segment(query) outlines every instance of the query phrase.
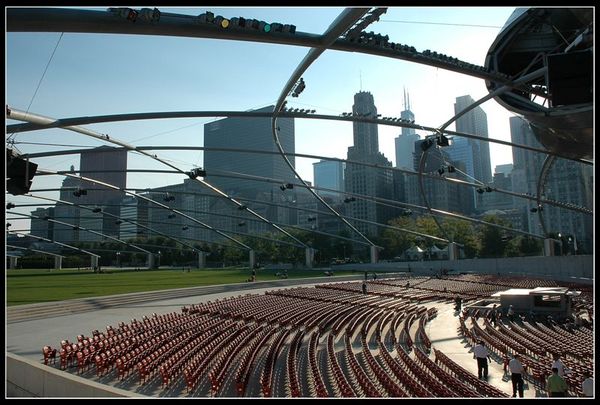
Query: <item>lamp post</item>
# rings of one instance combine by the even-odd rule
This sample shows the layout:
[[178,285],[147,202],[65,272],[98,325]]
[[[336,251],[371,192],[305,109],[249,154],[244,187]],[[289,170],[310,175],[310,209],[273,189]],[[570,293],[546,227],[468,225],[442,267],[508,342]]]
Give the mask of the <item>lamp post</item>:
[[121,267],[120,262],[120,256],[121,252],[119,251],[116,252],[117,263],[117,267]]
[[158,261],[157,268],[160,268],[160,260],[161,256],[161,252],[160,250],[157,252],[158,256]]

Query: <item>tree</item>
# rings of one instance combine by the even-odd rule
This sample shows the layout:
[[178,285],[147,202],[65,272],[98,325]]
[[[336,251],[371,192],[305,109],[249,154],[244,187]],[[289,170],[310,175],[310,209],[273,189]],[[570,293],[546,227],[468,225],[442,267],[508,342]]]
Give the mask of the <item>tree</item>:
[[[487,225],[481,225],[479,234],[481,242],[480,257],[505,257],[505,252],[508,242],[505,235],[506,231],[499,228]],[[507,227],[511,226],[510,222],[495,215],[485,215],[483,220],[490,223],[501,225]]]
[[[332,243],[332,247],[333,255],[329,258],[331,259],[335,257],[344,259],[348,257],[351,257],[354,252],[353,243],[350,241],[342,239],[337,239]],[[350,232],[346,229],[342,229],[337,235],[347,238],[351,237],[350,236]]]
[[[379,239],[379,243],[384,249],[379,256],[383,259],[391,259],[402,254],[406,250],[415,244],[416,235],[406,232],[394,229],[386,228]],[[389,225],[410,230],[415,230],[416,226],[414,219],[403,217],[398,217],[388,221]]]
[[471,222],[459,219],[451,218],[445,218],[443,225],[446,230],[447,230],[450,240],[462,245],[464,253],[467,258],[472,258],[476,256],[480,248],[480,242],[477,237],[475,228]]
[[542,243],[539,239],[528,236],[519,235],[508,242],[507,247],[504,254],[508,257],[533,256],[541,255],[540,254],[543,247]]
[[230,245],[225,247],[223,251],[223,261],[227,264],[238,264],[248,259],[247,251],[242,249],[236,246]]

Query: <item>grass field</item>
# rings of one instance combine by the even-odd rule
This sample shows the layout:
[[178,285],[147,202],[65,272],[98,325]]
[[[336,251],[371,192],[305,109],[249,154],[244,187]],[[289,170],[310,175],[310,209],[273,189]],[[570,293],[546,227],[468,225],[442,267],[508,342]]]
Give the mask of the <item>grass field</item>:
[[[250,275],[250,270],[245,268],[193,269],[189,272],[181,269],[134,270],[130,269],[117,269],[105,268],[103,273],[94,273],[90,270],[64,269],[59,270],[39,269],[34,270],[20,269],[6,271],[6,306],[56,301],[78,298],[93,297],[127,293],[211,285],[222,284],[241,283],[246,282]],[[325,276],[323,271],[309,270],[288,270],[288,278],[318,277]],[[258,270],[256,280],[260,281],[280,279],[275,270]],[[353,274],[353,272],[336,272],[336,275]]]

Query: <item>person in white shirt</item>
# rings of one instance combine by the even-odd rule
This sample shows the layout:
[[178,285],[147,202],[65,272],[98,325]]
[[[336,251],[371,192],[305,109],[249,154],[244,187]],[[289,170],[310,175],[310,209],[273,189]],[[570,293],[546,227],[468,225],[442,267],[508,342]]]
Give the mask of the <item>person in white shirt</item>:
[[492,362],[491,361],[490,355],[488,350],[485,346],[483,340],[479,340],[477,345],[474,346],[473,350],[474,356],[477,360],[478,366],[478,376],[481,380],[482,376],[483,371],[483,378],[487,380],[488,374],[488,361]]
[[593,397],[594,395],[594,380],[589,372],[584,372],[584,377],[586,377],[584,381],[582,382],[581,386],[584,398],[585,397]]
[[509,305],[509,307],[507,311],[507,316],[510,321],[514,321],[514,310],[512,305]]
[[554,354],[553,356],[554,360],[551,366],[551,368],[557,368],[558,370],[558,375],[564,378],[566,374],[570,374],[571,372],[564,364],[560,359],[560,355],[558,354]]
[[523,366],[520,361],[520,354],[515,354],[508,364],[509,369],[511,373],[511,378],[513,390],[513,394],[512,397],[516,397],[517,391],[518,391],[520,399],[524,397],[524,383],[523,378],[524,370]]

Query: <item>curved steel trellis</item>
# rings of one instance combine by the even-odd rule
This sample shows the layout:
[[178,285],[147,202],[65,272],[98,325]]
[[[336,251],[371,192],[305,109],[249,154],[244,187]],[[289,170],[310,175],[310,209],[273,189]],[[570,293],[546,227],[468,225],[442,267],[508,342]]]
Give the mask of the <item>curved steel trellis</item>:
[[[324,36],[321,37],[313,38],[313,42],[314,40],[318,45],[319,47],[323,47],[322,43],[319,43],[319,41],[322,42],[324,38]],[[139,23],[137,28],[141,28],[141,32],[136,32],[139,33],[150,33],[148,32],[143,32],[144,30],[148,31],[148,26],[145,26],[139,27]],[[207,32],[211,33],[212,34],[210,35],[206,35],[210,37],[215,36],[215,31],[213,31],[211,32],[210,27]],[[260,39],[249,39],[252,40],[264,40],[265,37],[263,36],[257,35],[259,36],[254,36]],[[423,56],[419,54],[417,59],[418,63],[426,63],[423,61],[418,59],[424,59],[420,57]],[[116,24],[116,26],[120,26],[117,30],[112,32],[119,32],[118,29],[121,29],[125,26],[122,24]],[[334,39],[330,45],[330,46],[334,46],[334,43],[340,42]],[[499,76],[496,74],[492,75],[491,73],[484,72],[482,73],[487,73],[487,76]],[[17,18],[20,18],[23,19],[23,15],[24,16],[21,12],[20,17],[19,16],[18,12],[17,14]],[[100,25],[102,25],[108,23],[108,20],[104,20]],[[15,16],[14,14],[10,16],[10,20],[12,23],[12,19],[16,17]],[[172,34],[172,33],[169,35],[181,35],[184,33],[180,32],[176,34]],[[506,81],[506,78],[501,78],[501,80],[498,80],[499,82]],[[273,40],[267,40],[267,42],[277,42],[279,41]],[[540,194],[538,191],[538,201],[539,203],[540,198]],[[274,134],[275,138],[277,136],[275,130],[274,129]],[[276,118],[274,115],[273,122],[275,122]],[[11,30],[15,30],[14,25],[13,26],[11,29]],[[25,12],[25,21],[26,19],[27,21],[27,17]],[[540,184],[538,184],[538,189],[539,191],[540,185]],[[219,36],[221,34],[216,34],[216,36]],[[320,52],[324,51],[324,49],[323,48]],[[333,26],[336,24],[335,23],[331,25]],[[97,24],[100,21],[96,21]],[[349,44],[345,44],[346,47]],[[65,21],[66,20],[63,20],[63,24]],[[431,64],[434,66],[435,66],[435,64]],[[540,175],[540,181],[541,179],[542,175],[541,177]],[[197,34],[193,35],[196,36],[197,36]],[[305,45],[306,45],[306,43],[302,44]],[[78,11],[76,12],[80,12],[82,11]],[[194,17],[190,17],[190,19],[192,18]],[[48,23],[47,21],[44,23]],[[21,29],[15,29],[18,30],[20,30]],[[416,55],[412,55],[413,57]],[[440,66],[438,67],[442,67],[444,66]],[[456,69],[452,69],[450,70],[454,70]],[[477,70],[479,69],[475,69],[473,70]],[[101,17],[104,18],[104,17],[105,16]],[[112,24],[112,23],[113,22],[109,23]],[[365,48],[364,45],[363,48]],[[421,183],[420,183],[421,185],[423,184]],[[64,9],[63,12],[65,11]],[[71,14],[74,15],[76,14]]]
[[536,197],[537,205],[537,211],[542,229],[543,232],[546,237],[549,237],[543,214],[543,207],[541,203],[541,196],[543,193],[545,185],[545,181],[550,170],[556,159],[550,156],[547,156],[540,170],[540,174],[537,185],[537,193]]
[[[119,216],[106,211],[102,211],[103,215],[109,216],[125,222],[129,222],[133,224],[138,227],[145,229],[171,240],[176,242],[182,245],[192,249],[193,251],[200,250],[191,245],[174,238],[164,233],[151,228],[144,225],[136,221],[132,220],[128,218],[122,218]],[[71,202],[47,197],[37,196],[30,193],[23,195],[26,197],[30,197],[44,200],[62,204],[75,206],[81,209],[92,211],[94,209],[88,207],[84,205],[78,204]]]
[[[329,237],[348,241],[359,244],[370,246],[369,244],[358,240],[352,239],[338,235],[312,229],[308,229],[298,226],[281,223],[276,223],[280,226],[323,235]],[[191,210],[179,209],[182,212],[206,214],[250,221],[258,221],[257,219],[200,210]],[[174,239],[166,234],[128,219],[121,219],[127,221],[155,233],[168,238],[191,248],[195,250],[199,250],[178,239]],[[229,230],[229,232],[253,238],[261,238],[260,236],[239,232]],[[292,243],[270,238],[265,238],[278,243],[290,245],[296,247],[300,246]],[[34,196],[30,194],[26,194],[23,196],[30,196],[36,198],[59,202],[63,201],[38,196]],[[18,204],[15,207],[23,207],[27,206],[38,207],[45,204]],[[36,191],[60,191],[60,189],[44,189]],[[257,200],[241,199],[239,200],[261,203],[261,201]],[[291,207],[280,204],[272,204],[286,209]],[[202,242],[219,244],[225,246],[230,246],[211,241],[204,241]],[[200,194],[196,193],[193,195],[214,196],[209,194]],[[166,224],[164,222],[151,221],[154,223]],[[83,205],[77,205],[85,209],[90,209]],[[175,195],[183,192],[171,192]],[[301,208],[294,208],[298,210],[304,210]],[[102,206],[110,206],[108,203]],[[110,214],[114,217],[118,218],[120,217]],[[319,213],[315,209],[314,213]],[[116,203],[115,206],[121,206]],[[192,239],[190,238],[182,238],[185,239]],[[52,204],[45,205],[52,206]]]
[[[262,150],[231,148],[216,148],[196,146],[138,146],[137,150],[192,150],[215,151],[235,152],[255,154],[279,154],[279,152]],[[309,154],[285,152],[289,156],[340,162],[353,164],[359,166],[378,168],[383,168],[380,165],[345,159]],[[589,208],[567,203],[546,199],[541,199],[541,203],[552,205],[557,207],[582,213],[588,215],[593,215],[593,211]],[[29,154],[22,154],[22,157],[31,159],[43,157],[83,153],[90,149],[73,149],[71,150],[35,153]],[[454,183],[475,188],[480,188],[483,183],[473,183],[463,180],[455,178],[441,176],[424,172],[421,174],[427,178]],[[538,201],[535,196],[529,194],[519,193],[494,187],[493,191],[519,198]],[[127,172],[133,173],[138,172],[179,174],[179,171],[140,169],[128,169]],[[396,171],[407,174],[418,176],[419,172],[395,167],[385,167],[386,170]],[[56,171],[60,174],[70,172],[68,171]],[[74,171],[80,173],[86,173],[86,171]],[[112,172],[109,170],[104,170],[101,172]]]
[[[160,158],[156,155],[152,155],[145,152],[137,150],[135,146],[113,139],[107,134],[100,134],[94,131],[76,126],[70,126],[65,129],[80,133],[98,139],[124,147],[130,151],[134,151],[146,156],[178,171],[183,174],[187,174],[186,172]],[[262,216],[255,212],[246,208],[232,197],[206,182],[196,177],[192,177],[197,181],[214,192],[222,196],[232,202],[240,209],[246,209],[249,213],[278,230],[305,248],[308,248],[308,246],[281,228]],[[6,113],[13,119],[30,122],[46,122],[53,119],[30,113],[25,113],[21,111],[11,110]],[[251,250],[252,248],[246,247]]]
[[[16,133],[47,129],[100,123],[142,120],[176,118],[219,117],[267,117],[271,118],[276,112],[218,111],[178,111],[170,112],[132,113],[64,118],[52,120],[48,118],[48,123],[31,123],[6,125],[6,132]],[[413,123],[394,121],[375,117],[353,116],[336,116],[320,114],[308,114],[285,111],[280,111],[277,116],[288,118],[319,119],[339,121],[371,123],[382,125],[404,128],[419,129],[425,131],[434,132],[438,131],[446,135],[457,136],[494,143],[501,145],[518,148],[549,155],[554,155],[566,159],[593,166],[593,162],[583,159],[564,156],[548,150],[497,139],[484,137],[472,134],[431,127]],[[12,109],[9,105],[6,117],[11,118]],[[144,150],[144,147],[136,147],[140,150]],[[33,156],[38,154],[23,154]],[[162,147],[155,147],[158,151]]]
[[120,239],[113,236],[104,234],[95,230],[89,229],[76,224],[72,224],[57,220],[53,218],[42,218],[38,216],[30,214],[26,214],[15,212],[14,211],[13,215],[17,215],[27,217],[31,219],[40,219],[59,224],[69,226],[75,229],[81,230],[107,238],[126,245],[139,250],[143,252],[149,254],[153,253],[149,251],[129,242]]
[[[456,114],[449,120],[436,129],[436,132],[440,137],[443,130],[463,115],[490,99],[508,91],[531,79],[544,75],[547,71],[547,67],[545,67],[520,77],[513,79],[508,83],[471,104]],[[424,203],[430,212],[430,204],[424,190],[424,185],[422,175],[429,148],[426,148],[422,154],[419,163],[419,190]],[[446,236],[446,232],[438,221],[434,218],[436,224],[442,233]],[[432,146],[437,147],[437,145]]]
[[[323,36],[297,31],[292,35],[284,33],[264,33],[251,30],[224,30],[212,24],[198,24],[197,16],[170,13],[161,17],[157,23],[144,22],[139,20],[132,24],[125,20],[116,18],[107,11],[37,8],[8,8],[6,15],[6,32],[72,32],[175,36],[235,40],[292,45],[315,48],[323,46]],[[501,83],[508,82],[507,76],[496,72],[490,72],[484,68],[436,53],[419,52],[413,47],[407,50],[399,44],[389,43],[387,47],[374,46],[349,40],[350,39],[337,36],[328,45],[329,49],[347,52],[362,53],[422,64]]]
[[[35,249],[27,247],[17,246],[8,244],[4,245],[9,248],[30,251],[48,255],[56,257],[65,258],[66,256],[37,249]],[[19,257],[21,256],[16,256]]]
[[311,48],[308,53],[293,73],[284,87],[275,105],[272,120],[271,128],[275,144],[284,160],[294,174],[311,193],[314,197],[339,219],[363,239],[373,247],[377,246],[355,227],[343,218],[320,196],[311,189],[296,170],[285,154],[277,133],[277,115],[282,110],[285,99],[292,90],[296,82],[300,79],[302,74],[341,34],[353,26],[355,22],[365,14],[369,9],[345,9],[331,25],[322,36],[321,44],[317,47]]
[[[344,192],[337,190],[321,187],[307,186],[315,190],[323,191],[366,199],[382,205],[389,206],[394,208],[405,207],[423,210],[427,210],[426,207],[408,203],[360,194],[356,193]],[[500,225],[450,212],[432,208],[433,216],[441,216],[454,218],[483,225],[499,228],[507,231],[537,238],[545,238],[543,236]],[[234,174],[222,174],[217,176],[259,181],[268,182],[277,184],[281,183],[281,180],[263,177]],[[343,217],[349,220],[371,224],[379,226],[386,227],[387,225],[351,217],[345,216]],[[244,198],[240,198],[240,200],[254,202],[267,205],[280,206],[286,208],[291,208],[288,206]],[[297,207],[293,209],[321,214],[332,215],[320,211]],[[60,189],[38,189],[33,191],[39,192],[44,191],[55,191]],[[126,188],[127,190],[140,191],[148,191],[145,189]],[[438,238],[432,235],[423,234],[419,235],[430,238]],[[406,232],[415,232],[410,230],[402,228],[394,228]],[[206,194],[194,193],[211,197],[217,197],[217,196]],[[295,184],[295,186],[302,187],[307,187],[301,184]],[[443,239],[439,240],[446,242],[449,240]],[[183,192],[172,192],[177,193],[181,194]]]
[[7,232],[28,237],[30,237],[48,242],[84,253],[94,257],[100,258],[101,256],[85,250],[80,248],[56,241],[46,238],[38,236],[17,231],[12,231],[8,230]]
[[[221,231],[215,229],[209,225],[206,224],[175,209],[139,194],[132,193],[129,191],[101,181],[81,176],[77,176],[67,173],[62,173],[62,175],[94,183],[116,190],[120,190],[134,197],[143,199],[153,204],[174,212],[210,230],[215,232],[238,245],[248,250],[252,250],[252,248],[226,234]],[[46,170],[40,170],[38,167],[38,172],[49,174],[58,174],[57,172]]]

